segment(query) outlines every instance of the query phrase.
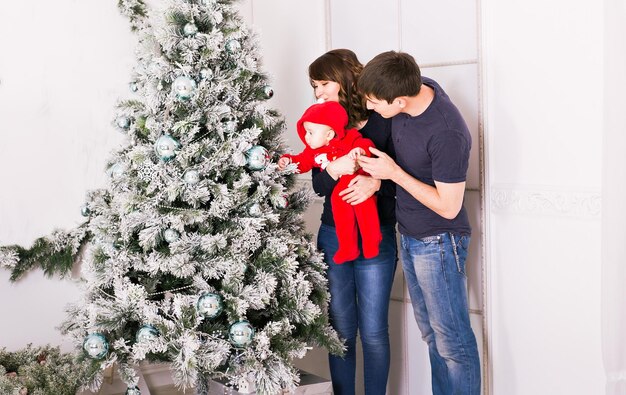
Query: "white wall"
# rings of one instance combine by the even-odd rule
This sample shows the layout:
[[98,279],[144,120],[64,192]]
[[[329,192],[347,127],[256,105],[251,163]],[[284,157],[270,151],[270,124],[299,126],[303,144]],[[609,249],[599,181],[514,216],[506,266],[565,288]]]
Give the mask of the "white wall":
[[523,2],[483,0],[484,95],[488,230],[487,243],[489,254],[488,305],[490,338],[489,345],[493,383],[490,393],[511,395],[598,394],[603,392],[600,321],[601,229],[600,213],[603,115],[603,10],[601,2],[589,0],[547,2],[534,0]]
[[[55,228],[72,228],[81,221],[80,208],[87,190],[104,185],[104,167],[108,152],[123,139],[110,125],[115,101],[128,92],[127,85],[134,60],[133,51],[135,40],[129,29],[126,19],[119,14],[115,2],[92,0],[62,0],[53,2],[38,0],[26,2],[3,2],[0,6],[0,143],[3,148],[0,163],[0,245],[19,244],[29,246],[36,237],[48,234]],[[16,349],[30,342],[35,344],[62,343],[61,337],[56,328],[64,317],[63,307],[80,296],[71,281],[47,280],[40,271],[31,273],[24,281],[14,284],[8,282],[9,272],[0,269],[0,346]]]

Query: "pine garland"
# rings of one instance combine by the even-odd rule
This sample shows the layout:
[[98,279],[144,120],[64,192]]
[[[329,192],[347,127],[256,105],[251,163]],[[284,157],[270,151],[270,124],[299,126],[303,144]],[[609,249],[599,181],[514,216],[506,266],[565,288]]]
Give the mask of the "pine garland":
[[0,349],[0,394],[5,395],[75,395],[84,383],[91,381],[98,374],[99,366],[95,365],[90,361],[78,361],[73,354],[62,353],[58,347],[47,346],[41,347],[34,347],[29,344],[26,348],[13,352],[9,352],[4,348]]

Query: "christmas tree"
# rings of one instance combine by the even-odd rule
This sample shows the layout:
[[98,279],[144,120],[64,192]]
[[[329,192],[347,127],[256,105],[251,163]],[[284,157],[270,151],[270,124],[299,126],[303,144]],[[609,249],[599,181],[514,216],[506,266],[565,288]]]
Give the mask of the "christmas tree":
[[14,281],[32,268],[40,265],[47,274],[66,273],[81,258],[85,300],[71,307],[62,331],[73,337],[85,356],[104,369],[116,363],[122,379],[133,392],[138,381],[137,364],[144,360],[170,363],[174,382],[182,390],[196,385],[200,393],[206,389],[208,377],[225,377],[235,385],[242,380],[251,380],[260,394],[274,394],[295,386],[299,378],[291,360],[303,357],[311,344],[322,345],[334,353],[342,352],[342,345],[327,319],[328,296],[322,258],[305,232],[301,216],[311,196],[305,191],[292,191],[295,170],[278,171],[275,161],[284,151],[280,136],[284,125],[280,115],[266,105],[274,93],[260,67],[257,44],[229,0],[169,0],[165,13],[151,13],[141,0],[119,0],[120,8],[139,37],[138,60],[130,84],[129,99],[120,101],[112,126],[127,136],[126,143],[113,153],[106,167],[110,180],[105,189],[89,191],[81,211],[86,220],[80,227],[37,239],[31,248],[12,246],[0,248],[0,264],[11,268]]

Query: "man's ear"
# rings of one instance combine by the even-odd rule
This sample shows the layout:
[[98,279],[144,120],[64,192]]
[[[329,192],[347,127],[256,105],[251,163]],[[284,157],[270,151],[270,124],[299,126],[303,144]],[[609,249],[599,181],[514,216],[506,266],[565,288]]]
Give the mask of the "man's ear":
[[397,103],[400,108],[403,109],[406,107],[407,103],[406,98],[403,96],[394,99],[392,103]]

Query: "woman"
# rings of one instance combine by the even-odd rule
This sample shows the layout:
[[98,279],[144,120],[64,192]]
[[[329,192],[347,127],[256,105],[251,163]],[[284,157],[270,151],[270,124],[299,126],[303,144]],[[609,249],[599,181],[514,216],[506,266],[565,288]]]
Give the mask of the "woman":
[[[361,254],[357,259],[337,265],[333,260],[338,245],[330,198],[340,176],[354,173],[356,169],[354,161],[345,156],[327,164],[325,170],[314,169],[312,174],[314,191],[325,198],[318,238],[318,248],[322,250],[328,267],[327,273],[331,297],[330,308],[330,317],[332,325],[342,338],[346,340],[347,351],[344,358],[329,355],[329,361],[334,393],[338,395],[353,395],[355,391],[356,347],[357,331],[360,335],[364,359],[364,385],[366,395],[385,395],[390,363],[390,351],[388,331],[388,314],[390,294],[397,261],[395,222],[395,186],[392,182],[376,180],[368,176],[358,175],[340,195],[349,203],[359,203],[376,193],[382,237],[379,256],[366,260]],[[336,49],[323,54],[309,66],[309,77],[317,100],[337,101],[346,109],[349,119],[349,127],[357,128],[363,136],[372,140],[378,149],[394,156],[391,134],[391,121],[383,118],[376,113],[369,113],[365,107],[365,100],[356,90],[356,82],[363,66],[352,51],[345,49]]]

